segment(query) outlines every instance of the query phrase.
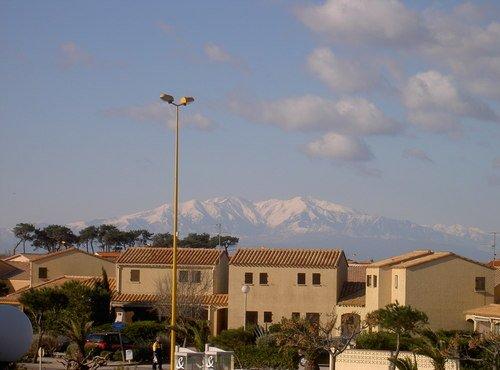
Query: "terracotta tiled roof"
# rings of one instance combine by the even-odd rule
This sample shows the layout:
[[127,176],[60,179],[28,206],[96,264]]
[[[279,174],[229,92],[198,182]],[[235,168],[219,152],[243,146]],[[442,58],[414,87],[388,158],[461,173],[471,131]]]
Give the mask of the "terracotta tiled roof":
[[[159,296],[154,294],[141,294],[119,293],[115,293],[111,302],[115,305],[120,304],[151,304],[155,302],[159,299]],[[214,294],[204,296],[202,300],[201,299],[202,304],[217,307],[227,307],[228,303],[228,294]]]
[[368,265],[368,267],[388,267],[393,265],[402,263],[413,259],[432,254],[433,252],[430,250],[418,250],[410,252],[401,255],[395,256],[375,262]]
[[230,264],[236,266],[255,266],[278,267],[299,267],[322,268],[333,268],[337,267],[343,253],[341,250],[329,249],[262,249],[242,249],[237,250],[236,254],[231,259]]
[[432,252],[432,254],[420,257],[392,266],[394,268],[409,268],[422,265],[434,261],[444,258],[449,257],[453,257],[461,259],[471,263],[477,264],[490,269],[494,269],[494,268],[486,264],[455,254],[451,252]]
[[488,265],[491,267],[493,267],[499,269],[500,267],[500,260],[493,260],[489,262],[488,261]]
[[[61,286],[65,283],[69,281],[79,281],[84,285],[90,287],[94,286],[95,283],[101,280],[101,277],[81,276],[65,275],[58,277],[39,284],[33,287],[34,288],[26,287],[22,288],[15,292],[3,297],[0,297],[0,304],[15,304],[19,305],[19,299],[22,293],[30,289],[38,289],[50,287],[56,287]],[[113,278],[108,278],[111,292],[116,290],[116,280]]]
[[[136,247],[132,248],[128,248],[119,258],[116,262],[118,264],[130,264],[147,265],[151,264],[158,265],[172,265],[172,248]],[[222,250],[214,249],[192,248],[179,248],[177,251],[177,261],[178,265],[212,266],[217,264],[221,255],[226,252]]]
[[12,260],[20,257],[24,257],[30,261],[38,259],[46,255],[46,253],[19,253],[14,255],[3,258],[4,261],[12,261]]
[[113,262],[114,262],[121,256],[122,252],[96,252],[95,255],[104,258]]
[[0,261],[2,265],[3,264],[12,267],[8,269],[4,269],[3,268],[4,272],[0,274],[0,278],[6,279],[23,280],[29,280],[30,277],[29,262],[7,261]]
[[343,284],[341,292],[339,299],[338,305],[345,306],[365,306],[365,293],[366,287],[364,282],[350,282],[348,281]]
[[354,282],[365,282],[366,278],[366,270],[367,264],[358,264],[354,263],[348,265],[348,270],[347,281]]
[[75,252],[85,254],[89,256],[103,260],[109,262],[113,262],[108,259],[99,256],[95,254],[88,253],[84,251],[74,247],[69,247],[69,248],[59,251],[42,255],[42,256],[31,261],[37,263],[41,261],[42,261],[56,257],[64,256],[64,255],[73,253]]
[[473,315],[500,319],[500,304],[490,304],[488,305],[487,305],[471,309],[464,311],[464,314],[469,315]]

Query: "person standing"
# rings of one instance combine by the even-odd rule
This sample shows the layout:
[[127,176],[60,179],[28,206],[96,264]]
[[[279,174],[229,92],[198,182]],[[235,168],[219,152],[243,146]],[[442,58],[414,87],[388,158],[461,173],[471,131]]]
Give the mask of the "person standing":
[[152,346],[153,356],[153,370],[162,370],[162,364],[161,351],[162,345],[161,347],[160,337],[156,337],[156,339]]

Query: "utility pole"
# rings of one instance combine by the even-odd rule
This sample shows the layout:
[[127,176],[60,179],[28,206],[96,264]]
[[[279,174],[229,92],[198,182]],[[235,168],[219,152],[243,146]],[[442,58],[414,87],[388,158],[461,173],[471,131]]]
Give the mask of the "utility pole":
[[499,232],[491,232],[491,233],[493,236],[493,242],[492,246],[493,254],[493,264],[496,260],[496,234]]

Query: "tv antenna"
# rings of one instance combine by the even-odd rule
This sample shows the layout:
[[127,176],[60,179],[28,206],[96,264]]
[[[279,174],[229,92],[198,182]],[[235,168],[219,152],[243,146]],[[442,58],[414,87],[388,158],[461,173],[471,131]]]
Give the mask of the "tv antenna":
[[220,249],[221,246],[221,239],[222,227],[222,223],[220,222],[216,224],[218,231],[218,245]]
[[493,264],[496,260],[496,234],[499,232],[491,232],[490,234],[494,235],[493,236],[493,242],[492,246],[493,254]]

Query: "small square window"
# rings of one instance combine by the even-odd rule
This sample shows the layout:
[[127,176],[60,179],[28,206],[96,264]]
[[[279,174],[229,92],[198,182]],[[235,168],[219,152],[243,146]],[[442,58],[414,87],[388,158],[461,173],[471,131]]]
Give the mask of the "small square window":
[[394,288],[397,289],[398,289],[398,275],[395,275],[394,278]]
[[244,276],[245,282],[245,284],[253,284],[253,273],[252,273],[247,272],[247,274],[246,272]]
[[259,278],[259,283],[262,285],[267,285],[268,283],[268,274],[266,273],[260,273]]
[[179,272],[179,282],[183,283],[187,283],[188,282],[189,272],[190,271],[182,270],[180,271]]
[[312,276],[312,281],[313,285],[321,285],[321,274],[319,273],[313,273]]
[[197,270],[195,271],[191,271],[191,281],[194,283],[200,283],[201,281],[201,271]]
[[313,324],[318,325],[319,323],[319,313],[306,313],[306,320]]
[[268,311],[264,312],[264,323],[272,323],[272,312],[266,312]]
[[373,275],[373,287],[377,287],[377,275]]
[[369,287],[371,286],[372,276],[373,275],[367,275],[366,285]]
[[38,272],[38,277],[41,278],[47,278],[48,274],[47,269],[46,267],[39,267]]
[[294,320],[296,320],[300,319],[300,313],[298,312],[292,312],[291,318]]
[[300,285],[305,285],[306,283],[306,277],[305,273],[298,273],[297,276],[297,284]]
[[485,290],[485,277],[476,277],[475,280],[475,291],[480,292],[484,292]]
[[131,271],[130,269],[130,281],[133,282],[140,282],[140,270],[136,269],[132,269]]

